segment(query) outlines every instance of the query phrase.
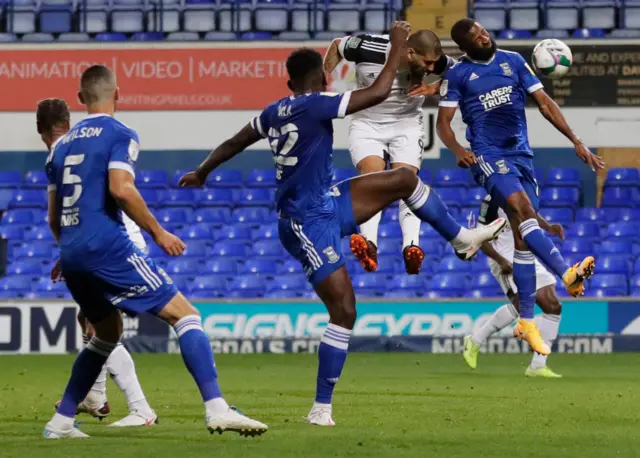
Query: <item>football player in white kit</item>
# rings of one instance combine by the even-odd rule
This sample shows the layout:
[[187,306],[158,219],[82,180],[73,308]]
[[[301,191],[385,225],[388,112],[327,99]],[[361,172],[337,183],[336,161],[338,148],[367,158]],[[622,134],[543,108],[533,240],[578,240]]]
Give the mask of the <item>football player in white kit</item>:
[[[407,167],[418,173],[421,165],[424,146],[423,105],[425,95],[436,95],[440,84],[422,84],[425,73],[442,74],[453,60],[444,55],[437,35],[429,30],[421,30],[409,36],[407,55],[393,85],[391,94],[383,103],[350,116],[349,147],[352,160],[360,174],[384,171],[389,161],[391,168]],[[389,36],[363,34],[339,38],[333,41],[325,56],[324,65],[326,73],[331,74],[342,59],[355,63],[358,88],[368,87],[374,82],[385,63],[390,47]],[[403,236],[403,253],[407,274],[419,274],[425,252],[419,247],[420,221],[401,200],[399,219]],[[365,271],[374,271],[378,268],[377,243],[381,212],[359,227],[361,234],[352,234],[350,242],[351,250],[360,261]]]
[[[158,418],[155,412],[149,405],[140,385],[131,356],[125,347],[120,343],[112,352],[88,395],[78,406],[78,412],[87,413],[101,420],[110,413],[110,407],[106,395],[106,387],[107,371],[111,374],[113,379],[124,395],[128,403],[129,413],[126,417],[109,425],[116,427],[147,426],[155,424]],[[37,130],[49,151],[70,129],[70,115],[68,107],[65,101],[61,99],[46,99],[38,103],[37,112]],[[129,218],[123,213],[123,219],[128,234],[134,244],[142,251],[146,253],[147,247],[140,228]],[[86,345],[93,335],[93,328],[80,312],[77,317],[83,333],[83,340]],[[58,261],[51,271],[51,277],[54,282],[63,281]]]
[[[464,347],[463,356],[468,365],[474,370],[477,366],[477,358],[480,347],[490,335],[505,328],[519,318],[519,310],[518,291],[513,279],[512,268],[515,247],[511,229],[509,224],[495,241],[483,244],[482,250],[489,258],[491,273],[499,283],[502,290],[511,302],[502,306],[479,328],[464,338]],[[557,337],[561,318],[561,304],[555,291],[556,279],[536,258],[535,262],[536,278],[536,302],[544,313],[535,319],[542,338],[550,348]],[[558,378],[562,377],[546,366],[547,356],[535,353],[532,360],[525,372],[525,376],[534,377]],[[504,211],[487,195],[482,203],[478,219],[478,225],[486,225],[498,218],[506,218]],[[539,226],[547,232],[558,236],[564,241],[564,230],[561,224],[550,224],[538,215]]]

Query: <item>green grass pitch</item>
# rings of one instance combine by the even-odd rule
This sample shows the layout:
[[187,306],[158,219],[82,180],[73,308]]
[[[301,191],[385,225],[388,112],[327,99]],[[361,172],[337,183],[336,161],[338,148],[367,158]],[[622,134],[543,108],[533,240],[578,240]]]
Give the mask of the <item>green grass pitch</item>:
[[[558,457],[640,457],[640,354],[589,355],[551,355],[551,367],[566,376],[561,380],[526,379],[523,373],[529,357],[525,355],[480,355],[478,371],[469,371],[459,355],[397,354],[351,354],[334,398],[334,417],[338,426],[331,428],[312,427],[303,422],[312,402],[315,381],[316,357],[308,355],[224,355],[216,357],[222,386],[228,400],[250,415],[268,423],[271,430],[261,438],[242,438],[231,433],[211,436],[204,427],[203,408],[196,389],[178,355],[134,354],[143,388],[161,420],[157,427],[113,430],[87,416],[76,417],[91,439],[70,441],[45,441],[40,434],[64,388],[73,356],[0,356],[0,458],[114,457],[159,458],[217,457],[303,458],[310,457]],[[110,380],[108,390],[112,410],[111,421],[127,414],[124,399]]]

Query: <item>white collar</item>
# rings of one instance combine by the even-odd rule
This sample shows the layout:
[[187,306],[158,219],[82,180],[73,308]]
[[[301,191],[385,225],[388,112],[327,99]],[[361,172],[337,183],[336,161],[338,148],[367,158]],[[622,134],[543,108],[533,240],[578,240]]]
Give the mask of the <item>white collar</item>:
[[112,116],[106,113],[96,113],[94,114],[90,114],[86,116],[83,120],[96,118],[103,117],[110,117]]
[[51,153],[52,152],[57,144],[64,138],[66,134],[57,138],[55,142],[53,142],[50,148]]

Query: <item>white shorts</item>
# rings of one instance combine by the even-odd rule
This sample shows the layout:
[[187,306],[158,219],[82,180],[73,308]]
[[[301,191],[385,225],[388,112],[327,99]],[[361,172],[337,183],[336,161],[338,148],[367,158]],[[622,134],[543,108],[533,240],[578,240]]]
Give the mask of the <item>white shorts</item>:
[[[517,288],[513,279],[513,275],[502,275],[500,267],[494,260],[490,259],[489,262],[491,273],[499,283],[501,288],[506,296],[509,290],[513,291],[513,293],[517,293]],[[555,285],[557,282],[556,277],[552,274],[536,259],[535,261],[536,279],[536,291],[537,291],[547,286]]]
[[422,160],[425,133],[421,115],[389,123],[376,123],[361,119],[351,119],[349,133],[349,149],[354,167],[363,159],[370,156],[376,156],[384,159],[389,158],[390,163],[404,163],[420,169]]

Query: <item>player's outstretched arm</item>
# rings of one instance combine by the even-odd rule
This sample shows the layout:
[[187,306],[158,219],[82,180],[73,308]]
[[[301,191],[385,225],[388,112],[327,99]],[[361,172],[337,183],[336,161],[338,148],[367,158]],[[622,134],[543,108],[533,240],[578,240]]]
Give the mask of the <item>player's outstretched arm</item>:
[[382,70],[372,85],[366,88],[358,90],[352,92],[349,101],[346,111],[347,115],[369,108],[383,102],[390,94],[393,82],[396,77],[402,56],[406,55],[407,41],[411,28],[407,22],[397,21],[392,25],[391,34],[391,48],[386,62]]
[[109,190],[121,209],[142,229],[151,235],[155,243],[163,249],[168,254],[172,256],[179,256],[187,246],[177,237],[164,230],[150,211],[135,185],[133,175],[127,171],[118,169],[111,169],[109,172]]
[[334,40],[329,47],[324,57],[324,71],[329,75],[331,74],[342,60],[342,57],[339,50],[339,46],[341,39],[339,38]]
[[263,138],[249,123],[231,138],[227,140],[214,149],[202,163],[198,166],[196,170],[185,174],[179,181],[178,185],[181,187],[199,187],[203,186],[208,175],[220,165],[229,160]]
[[459,143],[451,126],[451,123],[455,114],[457,107],[441,106],[439,108],[436,126],[436,129],[439,137],[448,149],[452,151],[456,158],[458,167],[467,168],[476,163],[476,158],[474,153],[467,151]]
[[601,158],[593,154],[575,134],[567,122],[561,110],[557,104],[542,88],[530,94],[536,102],[542,115],[560,132],[573,143],[576,153],[593,171],[604,169],[604,163]]

